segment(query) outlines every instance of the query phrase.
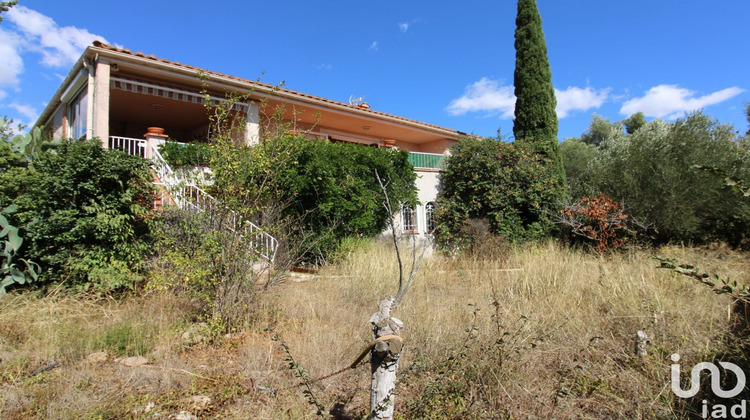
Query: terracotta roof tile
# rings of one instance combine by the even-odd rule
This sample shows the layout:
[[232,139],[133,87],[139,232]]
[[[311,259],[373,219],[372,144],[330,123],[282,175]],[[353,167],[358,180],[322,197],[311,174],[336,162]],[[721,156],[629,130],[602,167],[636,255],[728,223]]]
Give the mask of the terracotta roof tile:
[[367,113],[382,116],[399,120],[406,122],[416,123],[421,125],[448,131],[452,132],[458,135],[464,135],[459,131],[403,117],[353,105],[284,88],[252,80],[208,70],[195,66],[165,59],[160,59],[154,55],[150,55],[146,56],[143,52],[132,53],[130,49],[125,48],[121,48],[98,41],[92,42],[95,47],[119,53],[142,57],[193,70],[198,70],[214,76],[229,78],[251,84],[262,86],[274,90],[339,106],[344,106],[348,108],[355,109]]

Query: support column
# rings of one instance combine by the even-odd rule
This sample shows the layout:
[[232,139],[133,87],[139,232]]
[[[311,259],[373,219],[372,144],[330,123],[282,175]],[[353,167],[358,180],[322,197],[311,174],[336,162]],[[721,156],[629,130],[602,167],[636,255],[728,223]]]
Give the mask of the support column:
[[249,105],[246,118],[245,137],[245,141],[246,145],[251,146],[257,144],[260,140],[260,124],[259,109],[257,104],[250,102]]
[[158,147],[160,145],[165,143],[169,136],[164,133],[164,129],[160,127],[148,127],[148,132],[143,135],[146,140],[146,149],[144,152],[144,157],[148,159],[153,159],[153,149]]
[[93,130],[90,137],[98,137],[102,142],[104,148],[108,147],[109,127],[110,84],[110,60],[101,58],[94,65],[95,68],[93,88],[93,95],[91,95],[92,120],[90,123]]

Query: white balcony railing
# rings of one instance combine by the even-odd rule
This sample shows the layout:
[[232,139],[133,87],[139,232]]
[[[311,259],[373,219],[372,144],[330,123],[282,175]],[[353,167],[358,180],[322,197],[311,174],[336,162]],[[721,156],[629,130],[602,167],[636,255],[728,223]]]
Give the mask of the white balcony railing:
[[416,152],[410,152],[409,159],[410,163],[416,168],[421,169],[441,169],[444,156],[445,155],[439,154]]
[[111,136],[109,137],[108,148],[122,151],[128,154],[146,158],[147,141],[143,139],[138,139],[132,138]]

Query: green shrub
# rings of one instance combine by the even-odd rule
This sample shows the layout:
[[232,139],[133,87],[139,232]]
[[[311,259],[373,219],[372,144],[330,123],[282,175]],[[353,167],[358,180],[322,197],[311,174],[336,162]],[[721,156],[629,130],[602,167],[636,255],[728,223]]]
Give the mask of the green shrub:
[[188,296],[200,304],[203,319],[208,322],[212,333],[222,333],[230,332],[247,323],[260,296],[280,278],[262,263],[259,256],[251,250],[249,243],[252,239],[243,236],[232,230],[231,219],[224,208],[213,208],[199,213],[171,210],[164,213],[164,222],[158,230],[159,241],[157,245],[158,256],[152,264],[150,289],[168,290]]
[[0,197],[10,197],[20,208],[13,218],[26,232],[30,246],[25,249],[24,255],[40,263],[43,270],[42,280],[51,281],[67,280],[69,285],[106,292],[124,288],[133,288],[139,276],[143,258],[151,250],[151,206],[153,199],[149,168],[146,160],[116,151],[105,151],[98,139],[88,141],[66,141],[60,144],[56,151],[43,151],[34,157],[33,167],[15,168],[0,172]]
[[747,182],[750,178],[750,149],[746,140],[738,139],[732,126],[722,124],[702,113],[693,113],[673,123],[654,121],[627,135],[621,133],[603,143],[600,151],[589,167],[587,177],[594,191],[600,191],[625,204],[625,210],[629,215],[652,224],[654,237],[658,242],[679,241],[705,242],[716,240],[724,240],[735,246],[747,245],[750,232],[750,205],[741,197],[731,191],[721,179],[705,171],[697,169],[695,165],[714,167],[735,178]]
[[569,196],[575,199],[591,195],[595,195],[596,192],[590,190],[590,184],[587,180],[588,171],[588,167],[598,154],[598,148],[592,144],[588,144],[581,140],[574,138],[567,138],[560,145],[562,159],[565,170]]
[[134,326],[128,323],[120,323],[109,328],[96,340],[99,347],[112,353],[115,357],[132,356],[145,356],[151,351],[153,344],[153,339],[143,326]]
[[379,149],[352,144],[301,140],[306,142],[297,159],[298,164],[284,181],[284,185],[294,194],[293,204],[289,209],[293,216],[301,216],[304,231],[312,232],[316,238],[309,251],[315,259],[325,260],[330,252],[336,249],[343,238],[354,236],[375,236],[385,229],[389,215],[383,204],[384,197],[375,173],[384,181],[391,201],[397,209],[400,203],[414,203],[416,199],[415,175],[408,159],[408,152],[389,149]]
[[437,225],[435,234],[437,242],[444,247],[464,249],[471,247],[471,239],[461,232],[467,232],[465,225],[470,219],[485,219],[488,225],[490,233],[504,237],[513,242],[544,237],[550,233],[551,225],[548,215],[549,210],[555,208],[558,201],[554,178],[549,177],[543,160],[527,151],[527,147],[493,140],[463,139],[451,149],[451,155],[445,160],[445,171],[441,174],[442,191],[437,201],[436,219]]
[[5,216],[13,213],[17,210],[17,206],[12,205],[0,210],[0,297],[6,294],[6,288],[16,285],[21,285],[37,280],[37,272],[39,268],[36,263],[23,259],[16,258],[23,243],[23,239],[19,233],[19,228],[10,224]]
[[345,237],[375,236],[384,230],[389,216],[383,205],[383,194],[375,173],[383,180],[394,207],[404,203],[414,203],[416,199],[415,175],[408,159],[408,152],[389,149],[380,149],[353,144],[339,143],[283,135],[276,138],[267,139],[251,148],[238,147],[232,143],[216,145],[212,157],[216,193],[226,203],[244,213],[248,219],[262,226],[281,226],[278,233],[296,246],[292,258],[304,256],[305,260],[319,263],[327,260]]
[[159,151],[167,162],[172,166],[177,167],[200,166],[207,166],[210,162],[210,146],[205,143],[194,143],[182,144],[172,141],[168,141],[159,146]]

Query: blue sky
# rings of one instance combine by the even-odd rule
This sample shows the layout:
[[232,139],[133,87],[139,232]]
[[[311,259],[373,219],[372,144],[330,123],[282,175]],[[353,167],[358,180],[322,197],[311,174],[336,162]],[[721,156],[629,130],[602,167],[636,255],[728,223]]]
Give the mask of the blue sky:
[[[306,1],[163,1],[22,0],[0,22],[0,114],[32,124],[86,45],[95,39],[148,54],[220,72],[274,84],[284,81],[287,88],[344,102],[361,96],[373,109],[484,136],[495,136],[499,128],[505,137],[512,137],[515,1]],[[711,3],[695,0],[538,0],[558,101],[559,139],[577,136],[587,128],[594,112],[616,122],[640,110],[649,117],[671,120],[697,108],[745,132],[744,103],[750,101],[748,70],[750,63],[750,0],[719,0]]]

